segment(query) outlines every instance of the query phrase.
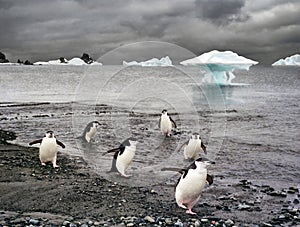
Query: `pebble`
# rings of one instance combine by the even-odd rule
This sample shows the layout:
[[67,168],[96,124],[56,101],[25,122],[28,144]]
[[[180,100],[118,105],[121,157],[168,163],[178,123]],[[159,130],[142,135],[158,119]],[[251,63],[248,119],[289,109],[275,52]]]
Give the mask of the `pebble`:
[[[194,224],[195,226],[196,227],[200,227],[201,226],[201,222],[198,220],[196,220]],[[201,221],[203,220],[202,218]]]
[[208,222],[208,219],[204,218],[203,219],[202,217],[201,222],[206,223]]
[[264,222],[263,221],[262,226],[267,227],[272,227],[273,225],[269,223]]
[[231,219],[227,219],[225,222],[225,224],[230,226],[234,225],[234,223]]
[[182,222],[179,220],[178,220],[173,224],[176,226],[183,227],[184,226]]
[[250,206],[245,204],[239,204],[238,207],[239,210],[249,210],[250,208]]
[[134,226],[134,223],[129,223],[125,226],[129,227]]
[[166,217],[165,222],[167,225],[172,225],[173,223],[171,218],[167,218]]
[[155,221],[151,216],[147,216],[143,219],[151,223],[154,223]]

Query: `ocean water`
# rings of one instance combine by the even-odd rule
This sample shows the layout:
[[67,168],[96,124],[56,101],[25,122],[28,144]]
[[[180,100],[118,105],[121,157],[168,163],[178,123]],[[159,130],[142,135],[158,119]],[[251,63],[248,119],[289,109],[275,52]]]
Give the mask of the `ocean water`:
[[[57,138],[66,144],[66,149],[61,151],[71,155],[81,155],[97,173],[111,180],[133,185],[150,185],[163,183],[175,174],[159,170],[164,167],[182,167],[189,164],[183,160],[183,151],[175,151],[193,132],[199,132],[208,149],[208,158],[217,161],[209,170],[216,176],[216,181],[220,184],[246,179],[280,188],[287,185],[299,187],[300,136],[299,124],[300,110],[300,67],[272,67],[256,66],[247,71],[236,71],[232,86],[205,85],[202,81],[205,72],[195,67],[137,67],[103,66],[0,66],[0,120],[2,129],[15,131],[19,137],[13,142],[26,146],[32,140],[42,137],[46,130],[51,129],[58,134]],[[112,156],[108,154],[104,156],[105,151],[118,146],[120,142],[132,135],[139,141],[135,158],[127,172],[133,176],[129,179],[123,179],[116,175],[106,173],[110,168]],[[166,109],[179,126],[171,138],[165,138],[159,133],[158,120],[162,109]],[[90,120],[98,120],[101,125],[92,144],[87,146],[76,139]]]

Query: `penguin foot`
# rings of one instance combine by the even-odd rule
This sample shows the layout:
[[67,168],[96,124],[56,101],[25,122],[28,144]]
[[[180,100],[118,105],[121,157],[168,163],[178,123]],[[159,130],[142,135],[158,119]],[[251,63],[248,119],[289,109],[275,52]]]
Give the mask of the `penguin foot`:
[[121,173],[122,176],[126,178],[128,178],[132,176],[133,175],[128,175],[124,173]]
[[42,162],[41,161],[41,165],[46,166],[46,163]]
[[53,164],[53,168],[59,168],[59,165]]
[[178,205],[178,206],[184,209],[187,209],[187,207],[181,203],[179,204]]
[[186,214],[190,214],[195,215],[196,213],[191,210],[191,209],[190,207],[187,211],[186,209]]

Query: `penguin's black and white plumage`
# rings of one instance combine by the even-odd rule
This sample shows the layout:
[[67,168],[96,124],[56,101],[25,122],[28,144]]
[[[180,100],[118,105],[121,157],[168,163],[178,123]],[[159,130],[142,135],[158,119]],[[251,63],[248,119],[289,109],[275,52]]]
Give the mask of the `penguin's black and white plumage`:
[[162,134],[167,136],[167,137],[171,136],[172,126],[175,128],[177,128],[175,121],[169,116],[166,109],[165,108],[162,112],[161,116],[159,120],[159,126],[162,133]]
[[178,151],[180,151],[184,146],[184,157],[185,159],[194,161],[195,160],[199,157],[201,149],[203,150],[205,154],[207,154],[206,149],[206,147],[202,141],[199,134],[198,133],[194,133],[189,140],[188,140],[179,147]]
[[207,166],[213,163],[203,158],[199,158],[193,162],[189,167],[185,169],[171,168],[162,168],[163,171],[167,170],[176,171],[180,172],[182,175],[179,179],[176,185],[175,190],[175,197],[177,205],[182,208],[186,209],[186,214],[195,214],[192,209],[199,199],[202,191],[207,183],[208,182],[210,186],[213,182],[213,176],[207,174]]
[[130,177],[132,175],[129,175],[125,174],[125,172],[134,158],[136,150],[137,140],[133,138],[129,138],[127,139],[121,143],[121,145],[117,148],[112,149],[103,154],[103,155],[114,152],[114,153],[111,170],[108,172],[119,172],[122,176],[126,177]]
[[29,143],[29,145],[33,145],[39,143],[41,144],[39,148],[39,157],[42,165],[46,165],[45,163],[50,161],[53,165],[54,168],[59,167],[56,163],[57,159],[57,154],[58,146],[60,146],[65,149],[65,145],[61,142],[56,139],[53,131],[47,131],[43,139],[36,140]]
[[97,130],[97,129],[100,124],[98,121],[93,121],[89,123],[88,123],[84,130],[83,134],[81,134],[83,135],[77,138],[81,138],[84,142],[89,143],[90,143],[95,134],[96,134]]

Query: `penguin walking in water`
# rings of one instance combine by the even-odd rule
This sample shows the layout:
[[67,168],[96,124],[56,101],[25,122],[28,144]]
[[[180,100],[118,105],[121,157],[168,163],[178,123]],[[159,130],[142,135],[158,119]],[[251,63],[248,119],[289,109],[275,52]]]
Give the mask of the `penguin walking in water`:
[[162,112],[161,116],[159,120],[159,126],[163,135],[167,135],[165,136],[169,137],[171,136],[172,126],[175,128],[177,128],[175,121],[169,116],[166,109],[165,108]]
[[186,209],[186,214],[197,214],[191,210],[200,198],[201,193],[208,181],[209,186],[213,183],[213,176],[207,174],[207,166],[214,163],[207,160],[203,158],[199,158],[193,162],[187,169],[169,168],[163,168],[162,171],[170,170],[171,171],[177,171],[182,174],[177,183],[175,189],[175,197],[177,205],[182,208]]
[[112,149],[103,154],[104,156],[108,153],[114,153],[111,170],[108,172],[119,172],[122,176],[126,177],[130,177],[132,175],[129,175],[125,174],[125,172],[131,163],[135,155],[136,150],[137,140],[133,138],[129,138],[127,139],[121,143],[121,145],[117,148]]
[[84,130],[83,134],[81,135],[83,136],[77,137],[83,140],[84,142],[89,143],[90,143],[95,134],[96,134],[97,130],[97,129],[100,124],[98,121],[93,121],[89,123],[88,123]]
[[188,140],[183,144],[179,147],[178,152],[184,147],[184,157],[186,160],[193,161],[197,159],[199,157],[201,149],[204,151],[205,155],[207,154],[206,150],[206,146],[203,143],[198,133],[194,133],[189,140]]
[[29,143],[29,145],[33,145],[39,143],[41,144],[39,148],[39,157],[42,165],[46,165],[46,162],[50,161],[53,165],[54,168],[59,167],[56,163],[57,159],[57,155],[58,145],[62,147],[63,148],[65,148],[65,145],[61,142],[56,139],[53,131],[47,131],[43,139],[36,140]]

